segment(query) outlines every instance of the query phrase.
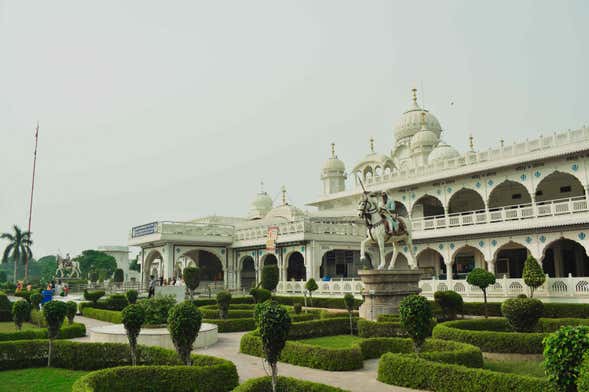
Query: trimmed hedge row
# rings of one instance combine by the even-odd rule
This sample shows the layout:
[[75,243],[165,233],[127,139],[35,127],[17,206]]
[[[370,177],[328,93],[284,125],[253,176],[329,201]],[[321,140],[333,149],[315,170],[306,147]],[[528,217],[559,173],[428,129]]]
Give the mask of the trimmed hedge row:
[[[346,390],[323,384],[306,381],[301,380],[289,377],[278,377],[277,390],[281,391],[296,392],[346,392]],[[258,378],[250,379],[233,390],[233,392],[272,392],[271,377]]]
[[533,333],[528,333],[508,332],[509,328],[505,319],[476,319],[471,320],[463,320],[451,321],[439,324],[434,327],[432,334],[434,338],[461,342],[475,345],[485,352],[506,353],[535,354],[541,354],[543,351],[542,339],[548,334],[539,332]]
[[579,374],[576,383],[578,392],[589,392],[589,356],[586,355],[584,360],[579,371]]
[[89,306],[81,307],[81,312],[83,316],[99,320],[113,323],[118,324],[122,323],[122,314],[120,311],[116,311],[100,309],[93,308]]
[[[548,318],[589,318],[589,304],[557,303],[544,303],[543,317]],[[464,302],[463,307],[463,315],[484,315],[484,302]],[[500,317],[502,316],[501,307],[501,303],[495,302],[491,302],[487,304],[488,306],[488,315]]]
[[489,370],[470,368],[458,365],[435,362],[413,356],[391,353],[387,353],[382,356],[379,362],[377,379],[383,383],[417,389],[450,392],[485,392],[491,390],[495,392],[555,392],[554,386],[546,379],[523,376],[514,374],[495,372]]
[[571,326],[585,325],[589,325],[589,319],[575,318],[540,318],[538,326],[539,328],[539,332],[555,332],[561,327],[566,325]]
[[[52,367],[76,370],[92,370],[105,369],[85,375],[74,384],[73,392],[103,391],[107,392],[124,391],[149,391],[158,390],[179,391],[192,390],[197,382],[200,391],[230,391],[239,383],[236,367],[232,362],[219,358],[201,355],[192,355],[194,371],[177,369],[192,368],[178,365],[182,365],[176,352],[158,347],[137,346],[137,365],[161,365],[144,367],[130,367],[131,362],[128,344],[112,343],[82,343],[67,341],[55,341],[53,345]],[[22,340],[20,341],[0,342],[0,368],[4,370],[46,366],[48,351],[48,340]],[[193,383],[191,388],[186,389],[183,378],[191,378]],[[164,387],[153,389],[154,382],[165,382]],[[206,373],[198,368],[209,368]],[[140,369],[152,369],[150,373]]]
[[406,332],[403,329],[399,321],[394,322],[382,321],[376,322],[363,319],[359,319],[357,323],[358,332],[358,336],[363,338],[380,337],[386,337],[407,336]]
[[[348,316],[344,315],[340,318],[332,318],[306,321],[302,322],[293,322],[291,325],[288,338],[293,340],[313,337],[328,336],[332,335],[349,334],[350,330],[349,320]],[[353,327],[355,331],[357,328],[357,323],[358,319],[353,319]]]
[[40,327],[47,327],[47,323],[42,312],[43,311],[32,309],[31,312],[31,322],[36,325]]
[[377,321],[380,322],[399,322],[400,320],[400,316],[397,314],[380,314],[382,315],[378,315]]
[[[312,306],[309,299],[307,301],[307,305],[311,307],[320,308],[347,309],[342,298],[334,298],[312,297]],[[292,305],[295,303],[299,303],[304,304],[304,298],[301,296],[274,296],[273,298],[280,303],[286,305]],[[363,300],[359,299],[355,299],[354,309],[358,309],[361,304],[362,304]]]
[[[20,331],[0,333],[0,341],[15,341],[19,340],[42,339],[47,339],[47,328],[38,328],[36,329],[24,330]],[[60,330],[58,335],[58,339],[68,339],[86,336],[86,329],[84,324],[75,323],[67,326],[65,323]]]
[[218,326],[218,333],[231,332],[235,332],[250,331],[255,329],[256,327],[253,317],[247,318],[225,319],[203,319],[203,322],[208,323],[214,324]]

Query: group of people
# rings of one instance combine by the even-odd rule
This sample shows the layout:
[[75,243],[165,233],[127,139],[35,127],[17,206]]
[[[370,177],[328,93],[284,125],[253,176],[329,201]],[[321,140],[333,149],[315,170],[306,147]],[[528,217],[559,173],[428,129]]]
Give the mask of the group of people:
[[174,277],[169,279],[164,279],[163,275],[158,279],[154,278],[156,277],[151,274],[148,289],[148,299],[155,295],[155,287],[159,285],[160,286],[173,286],[180,287],[184,286],[183,278],[179,277],[178,278]]
[[59,279],[56,284],[56,282],[52,280],[51,282],[48,282],[46,289],[47,290],[53,291],[54,295],[56,294],[66,296],[69,294],[69,287],[67,283],[62,283]]

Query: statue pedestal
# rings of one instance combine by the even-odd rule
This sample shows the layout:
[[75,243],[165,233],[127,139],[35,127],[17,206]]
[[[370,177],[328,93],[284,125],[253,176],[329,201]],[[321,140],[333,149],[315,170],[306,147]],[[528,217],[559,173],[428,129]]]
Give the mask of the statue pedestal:
[[365,287],[363,293],[364,301],[359,310],[359,316],[368,320],[376,321],[380,314],[394,314],[398,313],[400,302],[408,295],[421,293],[421,289],[417,286],[423,271],[416,269],[414,270],[359,270],[358,274]]

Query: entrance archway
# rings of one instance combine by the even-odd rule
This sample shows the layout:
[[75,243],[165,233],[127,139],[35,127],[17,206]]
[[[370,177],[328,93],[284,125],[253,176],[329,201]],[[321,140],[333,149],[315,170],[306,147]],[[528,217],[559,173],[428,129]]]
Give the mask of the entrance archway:
[[489,196],[489,209],[491,210],[506,207],[510,207],[514,208],[523,204],[530,204],[532,201],[531,197],[527,189],[523,184],[510,180],[506,180],[494,188]]
[[501,247],[496,253],[495,262],[495,273],[497,277],[503,277],[503,274],[509,278],[522,278],[524,264],[529,252],[527,248],[519,243],[509,242]]
[[[466,279],[466,276],[475,268],[481,268],[486,269],[486,263],[484,259],[484,256],[480,250],[467,244],[456,251],[453,256],[452,271],[453,279]],[[446,272],[446,268],[444,264],[444,272]]]
[[567,277],[569,273],[574,277],[589,276],[589,259],[583,246],[577,242],[569,239],[560,239],[548,245],[544,252],[544,257],[542,261],[542,265],[545,273],[552,277]]
[[[362,266],[360,259],[360,252],[353,250],[334,250],[327,252],[323,255],[320,268],[320,276],[322,279],[327,278],[329,279],[334,278],[357,278],[358,276],[357,272]],[[367,262],[371,262],[367,254]]]
[[485,210],[485,204],[483,199],[479,193],[474,190],[466,188],[462,188],[462,189],[453,194],[449,202],[448,207],[448,214],[469,212],[476,211]]
[[439,277],[441,272],[442,266],[444,262],[443,256],[437,251],[431,248],[427,248],[422,251],[416,256],[417,262],[419,269],[424,270],[424,277]]
[[412,208],[411,217],[412,219],[421,218],[426,218],[430,217],[443,215],[445,214],[444,207],[441,201],[437,198],[433,196],[429,195],[424,195],[416,201]]
[[288,256],[287,263],[287,281],[296,280],[306,280],[306,269],[303,255],[299,252],[294,252]]
[[250,256],[246,256],[242,261],[242,267],[240,273],[240,284],[242,289],[249,289],[256,285],[256,279],[255,264],[254,259]]
[[269,253],[265,255],[264,254],[262,261],[262,266],[271,265],[277,265],[278,263],[277,257],[273,254]]
[[161,253],[157,250],[151,250],[147,255],[144,260],[142,267],[143,275],[143,282],[150,282],[150,276],[154,276],[156,279],[163,275],[163,257]]
[[204,250],[192,250],[182,255],[192,260],[200,269],[200,278],[203,288],[210,282],[224,282],[224,274],[222,262],[215,254]]

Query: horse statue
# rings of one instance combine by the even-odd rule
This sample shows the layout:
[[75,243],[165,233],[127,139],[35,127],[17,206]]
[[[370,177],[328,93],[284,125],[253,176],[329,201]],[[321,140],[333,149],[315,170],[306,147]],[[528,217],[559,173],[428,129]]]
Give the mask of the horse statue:
[[[56,278],[67,278],[65,277],[74,278],[80,278],[81,272],[79,266],[79,262],[75,261],[76,260],[71,260],[68,253],[65,258],[64,258],[59,255],[56,256],[57,263]],[[69,272],[69,276],[65,275]]]
[[364,262],[366,245],[370,243],[378,245],[380,257],[380,262],[377,269],[384,270],[386,266],[385,255],[385,244],[392,244],[393,248],[393,254],[388,269],[392,271],[399,251],[399,242],[404,242],[408,248],[410,255],[408,262],[411,269],[417,269],[417,264],[413,249],[411,220],[397,215],[393,218],[398,222],[397,229],[391,228],[387,232],[387,219],[383,214],[380,201],[381,193],[370,193],[365,191],[363,196],[358,205],[358,213],[360,218],[364,219],[367,227],[367,238],[361,242],[360,258]]

